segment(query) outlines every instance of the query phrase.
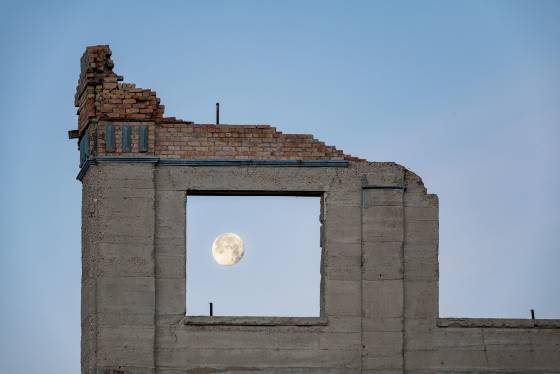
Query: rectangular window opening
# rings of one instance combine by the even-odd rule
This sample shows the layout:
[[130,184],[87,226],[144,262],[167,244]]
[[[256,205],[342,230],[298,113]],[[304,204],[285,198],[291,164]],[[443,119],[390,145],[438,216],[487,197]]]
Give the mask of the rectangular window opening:
[[320,240],[321,224],[320,220],[321,204],[321,195],[305,196],[238,195],[234,196],[187,195],[186,239],[186,308],[187,316],[210,316],[211,302],[213,317],[321,317],[321,260],[322,252]]

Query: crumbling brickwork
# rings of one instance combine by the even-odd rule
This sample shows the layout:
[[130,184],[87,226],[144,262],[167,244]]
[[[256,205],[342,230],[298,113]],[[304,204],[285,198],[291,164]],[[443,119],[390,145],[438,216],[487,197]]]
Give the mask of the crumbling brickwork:
[[[438,196],[428,193],[420,177],[396,163],[369,162],[346,154],[307,135],[285,135],[266,125],[200,125],[163,116],[163,107],[152,90],[136,89],[114,74],[109,46],[96,46],[85,49],[75,105],[79,107],[78,129],[70,132],[70,137],[79,138],[80,166],[78,177],[83,183],[82,230],[82,374],[150,374],[273,373],[277,374],[516,373],[560,373],[560,320],[444,319],[438,317]],[[311,192],[321,196],[321,316],[310,318],[186,316],[186,291],[186,196],[190,193],[229,194],[299,194]]]
[[[102,45],[87,48],[81,60],[81,71],[74,102],[78,108],[78,130],[72,135],[80,138],[88,127],[89,147],[88,154],[95,156],[128,154],[132,156],[142,154],[173,158],[204,159],[277,160],[346,160],[359,161],[360,159],[344,153],[315,139],[312,135],[298,134],[283,134],[270,125],[200,125],[170,117],[163,117],[164,107],[153,90],[136,88],[134,84],[126,83],[118,83],[124,79],[113,72],[114,63],[111,59],[111,52],[108,46]],[[148,127],[148,147],[140,151],[138,129],[139,125]],[[132,137],[130,147],[123,147],[122,139],[123,127],[132,127]],[[107,126],[114,126],[114,144],[108,149],[106,145]]]
[[328,146],[309,135],[299,134],[282,134],[273,127],[266,125],[203,125],[168,123],[162,123],[157,131],[158,141],[156,148],[156,154],[168,157],[214,159],[244,159],[277,160],[358,160],[358,158],[346,155],[341,151],[332,146]]
[[81,71],[75,96],[75,105],[78,109],[78,130],[82,132],[90,120],[150,120],[162,118],[164,110],[164,106],[159,104],[160,100],[156,97],[156,93],[148,89],[136,88],[134,84],[126,83],[118,83],[124,79],[113,72],[113,62],[111,58],[111,51],[107,45],[88,47],[81,59]]

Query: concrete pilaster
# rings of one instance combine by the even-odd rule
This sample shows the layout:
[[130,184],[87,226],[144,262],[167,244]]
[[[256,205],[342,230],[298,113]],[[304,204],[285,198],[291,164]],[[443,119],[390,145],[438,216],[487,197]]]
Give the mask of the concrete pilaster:
[[128,373],[145,374],[154,372],[155,265],[154,256],[154,193],[153,174],[154,164],[106,164],[94,165],[84,182],[84,189],[87,202],[83,217],[84,229],[84,290],[82,302],[84,313],[83,327],[85,327],[84,342],[86,346],[82,369],[83,373],[104,373],[108,370],[124,369]]

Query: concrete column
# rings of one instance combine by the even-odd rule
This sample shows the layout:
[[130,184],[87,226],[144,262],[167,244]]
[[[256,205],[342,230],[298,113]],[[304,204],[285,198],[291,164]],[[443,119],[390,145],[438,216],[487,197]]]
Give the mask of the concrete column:
[[[156,368],[162,365],[166,365],[165,353],[172,349],[177,336],[177,330],[181,331],[181,320],[185,317],[186,309],[186,192],[170,186],[167,173],[168,169],[160,166],[156,170],[156,234],[155,238],[156,248],[156,341],[155,359]],[[158,368],[157,373],[162,371]]]
[[154,258],[154,165],[149,163],[100,163],[91,167],[84,181],[83,242],[84,246],[82,308],[83,312],[82,325],[82,373],[93,373],[120,372],[145,374],[154,372],[155,263]]
[[425,367],[425,363],[433,360],[432,355],[435,349],[433,339],[439,313],[438,305],[438,200],[436,195],[428,194],[420,178],[407,170],[405,179],[406,191],[404,198],[405,230],[404,256],[405,282],[405,362],[406,370],[416,370]]
[[403,317],[404,304],[403,255],[404,222],[402,174],[397,169],[391,177],[370,176],[364,182],[362,193],[362,335],[362,371],[369,373],[394,373],[403,372],[404,367],[403,358]]

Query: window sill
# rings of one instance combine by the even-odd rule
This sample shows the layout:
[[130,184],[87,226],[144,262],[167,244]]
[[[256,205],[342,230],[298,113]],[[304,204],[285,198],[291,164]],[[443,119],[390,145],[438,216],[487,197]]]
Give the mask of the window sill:
[[324,326],[328,324],[328,319],[325,317],[253,317],[231,316],[185,316],[183,319],[183,323],[187,325],[200,325],[204,326],[211,325],[240,326]]

